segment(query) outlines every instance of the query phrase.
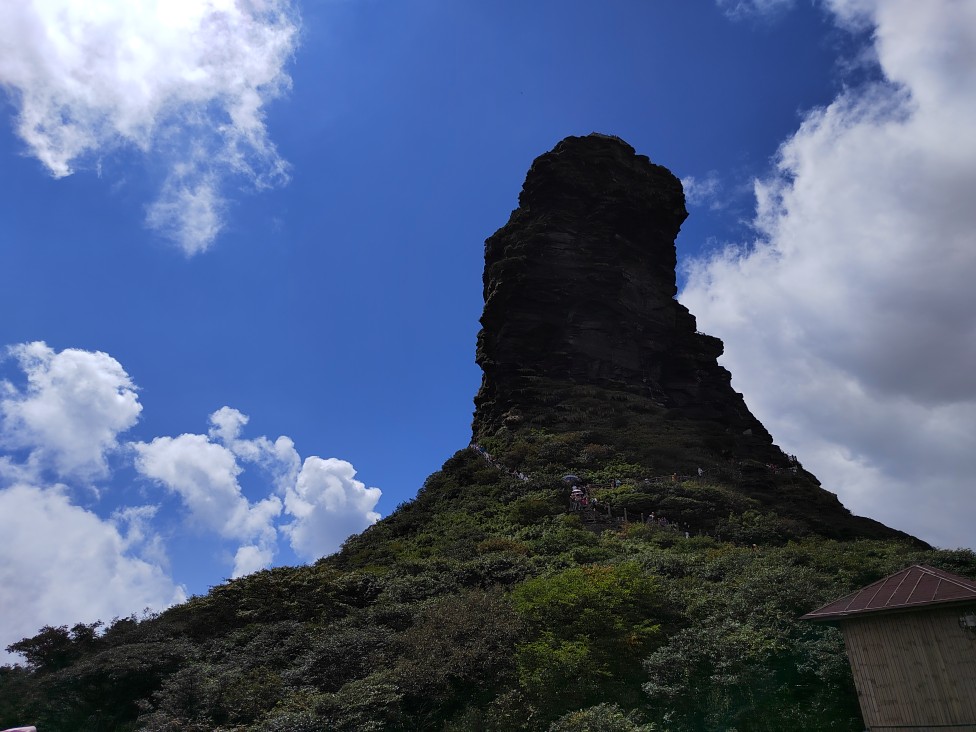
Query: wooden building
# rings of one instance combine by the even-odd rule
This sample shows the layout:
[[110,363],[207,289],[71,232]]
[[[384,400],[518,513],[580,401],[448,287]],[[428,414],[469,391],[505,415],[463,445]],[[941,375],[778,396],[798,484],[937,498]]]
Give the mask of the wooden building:
[[801,617],[806,620],[837,623],[843,633],[865,724],[870,732],[976,732],[976,582],[929,566],[914,565],[826,605]]

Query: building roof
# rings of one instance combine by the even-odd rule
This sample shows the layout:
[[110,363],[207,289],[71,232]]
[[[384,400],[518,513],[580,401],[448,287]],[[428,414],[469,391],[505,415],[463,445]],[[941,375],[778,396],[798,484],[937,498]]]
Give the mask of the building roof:
[[913,565],[850,594],[833,601],[801,617],[805,620],[839,620],[855,615],[906,610],[950,603],[976,602],[976,582],[960,576],[926,565]]

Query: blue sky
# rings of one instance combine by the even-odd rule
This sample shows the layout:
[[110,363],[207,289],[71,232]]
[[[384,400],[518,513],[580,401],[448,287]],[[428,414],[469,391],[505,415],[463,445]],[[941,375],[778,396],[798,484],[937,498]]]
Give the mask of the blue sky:
[[682,295],[704,330],[724,338],[735,386],[774,435],[851,508],[944,546],[970,546],[974,505],[966,487],[976,466],[967,440],[976,424],[973,219],[968,203],[976,178],[974,132],[974,2],[896,0],[624,2],[599,7],[585,2],[309,1],[130,3],[126,12],[63,0],[32,0],[0,11],[4,124],[0,126],[0,347],[0,525],[5,533],[0,581],[20,594],[0,601],[10,643],[44,623],[67,623],[158,608],[244,571],[314,559],[415,494],[425,478],[470,438],[484,239],[507,220],[530,162],[568,134],[614,133],[685,180],[691,215],[678,238]]

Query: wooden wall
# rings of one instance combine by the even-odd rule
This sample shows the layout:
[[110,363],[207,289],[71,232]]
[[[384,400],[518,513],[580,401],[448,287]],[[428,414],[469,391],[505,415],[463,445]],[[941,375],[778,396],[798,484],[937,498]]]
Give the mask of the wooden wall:
[[976,732],[976,633],[959,627],[960,608],[932,608],[885,615],[871,615],[846,619],[840,625],[851,664],[865,723],[870,730],[931,730],[935,732]]

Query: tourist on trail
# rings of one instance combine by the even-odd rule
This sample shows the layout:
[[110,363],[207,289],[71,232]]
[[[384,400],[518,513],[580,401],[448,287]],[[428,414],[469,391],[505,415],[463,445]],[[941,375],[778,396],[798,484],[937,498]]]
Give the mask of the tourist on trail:
[[582,504],[582,500],[584,496],[583,491],[578,487],[574,487],[571,492],[570,496],[572,503],[572,508],[575,512],[581,510]]

